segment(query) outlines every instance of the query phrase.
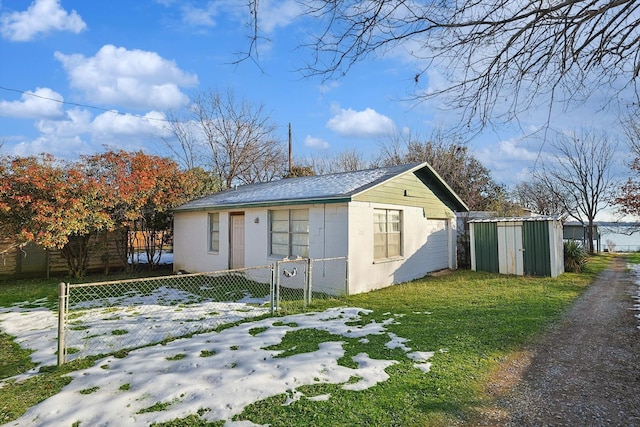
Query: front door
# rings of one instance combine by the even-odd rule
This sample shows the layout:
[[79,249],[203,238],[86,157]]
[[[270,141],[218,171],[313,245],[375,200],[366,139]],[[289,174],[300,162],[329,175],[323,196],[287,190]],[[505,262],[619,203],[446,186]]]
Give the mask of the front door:
[[245,250],[245,217],[243,213],[231,214],[230,235],[230,266],[232,269],[243,268],[245,260],[244,258]]

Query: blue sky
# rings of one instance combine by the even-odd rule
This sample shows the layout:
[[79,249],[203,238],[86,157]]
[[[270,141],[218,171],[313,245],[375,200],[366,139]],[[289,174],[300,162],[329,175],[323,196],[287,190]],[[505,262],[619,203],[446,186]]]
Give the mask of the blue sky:
[[[295,157],[332,155],[346,149],[355,149],[373,158],[391,133],[409,132],[428,137],[435,128],[447,129],[456,123],[458,113],[438,110],[436,101],[417,104],[405,100],[417,90],[413,78],[422,65],[398,51],[383,58],[370,58],[352,68],[346,76],[325,83],[319,78],[305,77],[298,71],[311,59],[310,51],[298,48],[314,28],[313,20],[296,18],[299,10],[295,0],[261,0],[260,24],[269,40],[259,44],[259,67],[252,60],[233,64],[248,47],[247,10],[244,1],[111,0],[107,1],[65,0],[0,0],[0,136],[5,154],[27,155],[48,152],[64,159],[112,148],[142,149],[154,154],[165,154],[161,136],[167,112],[186,106],[193,95],[210,90],[233,90],[235,95],[263,105],[278,127],[278,137],[286,142],[288,122],[292,124]],[[517,125],[483,131],[468,143],[472,152],[492,173],[495,180],[510,186],[524,179],[545,147],[539,139],[523,136],[545,123],[548,109],[528,112]],[[578,111],[552,117],[564,126],[611,128],[617,119],[609,113],[594,113],[598,108],[588,104]],[[437,77],[437,69],[420,80]]]

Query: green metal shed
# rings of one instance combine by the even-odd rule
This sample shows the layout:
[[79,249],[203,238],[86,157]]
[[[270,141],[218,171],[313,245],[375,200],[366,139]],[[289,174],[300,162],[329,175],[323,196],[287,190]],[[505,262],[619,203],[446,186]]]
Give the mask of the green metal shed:
[[475,271],[483,271],[517,275],[546,276],[555,277],[564,272],[563,237],[562,217],[557,216],[534,216],[528,217],[494,218],[469,220],[471,244],[471,268]]

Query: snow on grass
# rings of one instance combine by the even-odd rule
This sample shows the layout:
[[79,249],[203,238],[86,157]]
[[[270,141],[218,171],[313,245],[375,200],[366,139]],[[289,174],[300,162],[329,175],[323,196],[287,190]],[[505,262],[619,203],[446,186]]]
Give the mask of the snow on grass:
[[[387,326],[395,322],[393,317],[377,322],[356,326],[365,310],[354,308],[334,308],[322,312],[263,319],[241,324],[218,332],[209,332],[131,351],[123,358],[109,356],[97,361],[93,367],[71,373],[72,380],[61,392],[28,410],[23,416],[7,425],[16,426],[69,425],[146,425],[156,422],[164,422],[198,413],[207,421],[226,420],[227,425],[253,425],[246,422],[231,422],[232,417],[242,412],[246,406],[272,396],[286,393],[288,405],[304,396],[298,389],[303,385],[324,384],[337,384],[346,390],[364,390],[388,379],[385,369],[398,362],[394,360],[376,360],[361,352],[353,358],[357,368],[341,366],[337,361],[346,354],[339,336],[366,342],[368,336],[384,334],[389,337],[388,347],[402,349],[418,368],[428,373],[432,352],[412,352],[407,340],[386,331]],[[0,309],[0,328],[14,336],[22,346],[36,349],[33,359],[48,363],[54,361],[56,315],[44,309]],[[102,337],[105,347],[111,341],[116,347],[130,333],[113,334],[114,326],[124,330],[136,322],[135,318],[148,315],[142,306],[136,306],[137,316],[126,312],[127,306],[107,314],[121,319],[109,321],[90,317],[91,309],[77,318],[86,328],[81,332]],[[337,337],[336,341],[320,342],[316,350],[298,353],[272,349],[281,343],[286,334],[305,329],[315,329],[325,331]],[[190,323],[181,318],[185,311],[197,317],[195,306],[183,311],[171,312],[144,320],[142,324],[166,331],[184,327],[187,332]],[[329,400],[331,395],[308,396],[317,400]],[[232,303],[228,312],[234,312],[239,309]]]
[[[184,291],[164,287],[160,287],[147,294],[132,293],[128,295],[84,301],[70,306],[67,347],[71,349],[68,359],[115,352],[122,349],[138,347],[185,335],[267,313],[269,309],[264,305],[269,298],[256,299],[247,295],[237,302],[217,302],[206,300]],[[36,364],[53,365],[57,363],[57,313],[43,308],[22,308],[29,303],[21,303],[9,308],[0,307],[0,329],[10,335],[17,337],[16,341],[21,347],[35,350],[31,357]]]
[[109,353],[122,349],[142,346],[163,341],[169,338],[179,337],[251,317],[255,317],[268,313],[268,297],[257,299],[247,295],[237,302],[218,302],[209,300],[197,301],[202,299],[188,292],[164,287],[160,287],[147,295],[132,294],[125,297],[109,298],[105,305],[109,308],[86,308],[100,306],[94,301],[83,302],[75,305],[70,315],[72,319],[66,345],[74,351],[72,358]]

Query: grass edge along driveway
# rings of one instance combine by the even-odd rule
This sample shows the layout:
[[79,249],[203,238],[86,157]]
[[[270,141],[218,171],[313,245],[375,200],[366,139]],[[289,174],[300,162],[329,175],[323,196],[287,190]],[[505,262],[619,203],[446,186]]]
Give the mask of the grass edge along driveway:
[[[288,396],[284,394],[262,400],[247,407],[237,418],[274,426],[340,425],[429,426],[462,424],[488,401],[482,386],[495,368],[528,343],[539,333],[551,324],[586,287],[597,273],[605,268],[611,256],[600,255],[592,258],[584,274],[565,274],[556,279],[504,276],[460,270],[441,277],[429,277],[366,294],[353,296],[347,299],[347,305],[373,310],[371,314],[364,316],[361,322],[379,321],[393,313],[398,322],[388,326],[388,331],[410,340],[407,344],[417,351],[445,350],[433,355],[431,369],[428,375],[420,374],[409,361],[402,361],[388,368],[389,380],[363,391],[349,391],[330,384],[308,386],[302,391],[307,395],[330,394],[329,400],[317,401],[303,398],[285,406]],[[58,392],[69,380],[65,373],[93,364],[90,359],[61,368],[47,368],[43,374],[20,384],[9,384],[0,390],[0,423],[8,422],[18,417],[29,407]],[[381,344],[377,346],[367,343],[366,348],[371,357],[381,359],[397,359],[397,353]],[[164,424],[177,426],[209,425],[196,414]],[[308,345],[326,338],[326,334],[309,331],[304,338]],[[354,340],[344,343],[347,354],[358,354],[360,344]],[[308,351],[309,346],[301,346],[300,352]],[[344,364],[354,363],[344,357]]]

